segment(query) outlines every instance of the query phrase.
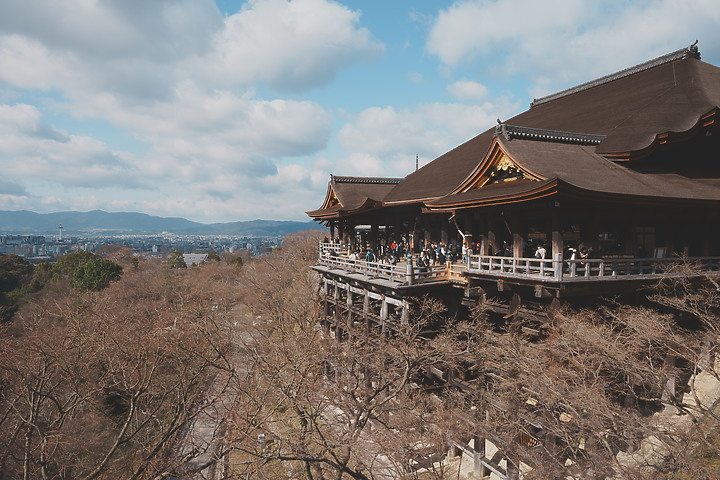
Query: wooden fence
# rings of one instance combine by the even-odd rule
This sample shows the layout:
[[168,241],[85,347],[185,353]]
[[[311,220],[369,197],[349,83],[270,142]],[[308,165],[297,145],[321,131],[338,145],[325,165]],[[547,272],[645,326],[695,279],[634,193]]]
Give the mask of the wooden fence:
[[686,275],[720,271],[720,257],[666,258],[659,259],[649,258],[620,258],[564,260],[558,253],[551,259],[520,258],[473,255],[469,257],[467,272],[473,274],[486,274],[501,277],[531,278],[549,281],[582,281],[593,280],[638,279],[671,275]]
[[648,258],[618,258],[566,260],[558,253],[551,259],[522,258],[475,255],[470,255],[466,264],[442,264],[431,267],[418,267],[403,261],[394,265],[381,262],[367,261],[363,259],[351,259],[340,244],[322,243],[320,247],[319,264],[354,273],[408,285],[436,281],[466,282],[466,274],[489,276],[500,278],[521,278],[541,280],[547,282],[569,282],[642,279],[672,275],[691,275],[720,271],[720,257],[664,258],[660,259]]

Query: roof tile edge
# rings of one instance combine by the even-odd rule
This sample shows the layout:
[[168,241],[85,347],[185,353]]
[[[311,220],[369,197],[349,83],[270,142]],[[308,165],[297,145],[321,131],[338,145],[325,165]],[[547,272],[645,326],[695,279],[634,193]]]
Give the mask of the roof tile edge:
[[606,135],[602,135],[574,132],[551,130],[511,125],[502,123],[496,126],[496,135],[502,135],[508,140],[515,138],[563,143],[586,145],[596,145],[602,142],[606,137]]
[[331,180],[336,183],[348,183],[371,184],[398,184],[404,178],[378,177],[366,177],[344,176],[331,175]]
[[530,108],[595,87],[604,84],[674,61],[687,58],[695,58],[699,60],[701,57],[697,44],[697,39],[693,44],[687,47],[656,58],[648,61],[579,85],[561,91],[550,95],[535,99],[531,103]]

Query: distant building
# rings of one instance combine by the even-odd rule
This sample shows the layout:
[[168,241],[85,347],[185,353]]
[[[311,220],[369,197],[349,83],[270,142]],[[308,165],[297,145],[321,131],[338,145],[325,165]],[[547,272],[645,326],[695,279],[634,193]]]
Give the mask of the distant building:
[[208,255],[206,252],[201,254],[183,254],[183,258],[187,266],[195,265],[199,265],[207,261]]

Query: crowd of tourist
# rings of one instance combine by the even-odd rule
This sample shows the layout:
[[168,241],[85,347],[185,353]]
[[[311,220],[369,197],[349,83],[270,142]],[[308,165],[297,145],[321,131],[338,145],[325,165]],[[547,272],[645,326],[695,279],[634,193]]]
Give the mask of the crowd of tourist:
[[[349,260],[363,260],[369,262],[375,262],[383,264],[395,265],[404,260],[409,254],[413,253],[406,237],[402,236],[398,239],[380,240],[377,248],[373,249],[370,244],[357,241],[351,245],[344,245],[339,250],[347,254]],[[473,252],[473,246],[479,252],[480,244],[474,245],[456,243],[432,242],[425,242],[421,239],[413,255],[415,264],[418,268],[430,268],[437,265],[460,262],[466,263]],[[325,237],[324,243],[339,243],[339,239],[331,241]],[[331,255],[335,254],[334,250],[330,250]]]
[[[417,248],[413,252],[410,245],[404,235],[397,239],[380,239],[377,248],[373,249],[369,242],[364,242],[358,239],[352,244],[340,244],[340,239],[331,239],[326,238],[322,241],[326,244],[336,244],[339,248],[328,250],[332,256],[341,253],[351,260],[361,260],[383,264],[396,265],[406,259],[407,255],[413,253],[414,262],[416,266],[420,268],[459,262],[467,263],[469,256],[481,250],[481,243],[459,242],[426,242],[420,240]],[[526,244],[523,253],[524,258],[546,259],[550,257],[550,253],[543,242]],[[563,258],[567,260],[594,258],[593,251],[582,245],[578,246],[569,246],[564,249]],[[494,252],[490,245],[488,255],[502,257],[513,257],[513,248],[507,241],[503,241]]]

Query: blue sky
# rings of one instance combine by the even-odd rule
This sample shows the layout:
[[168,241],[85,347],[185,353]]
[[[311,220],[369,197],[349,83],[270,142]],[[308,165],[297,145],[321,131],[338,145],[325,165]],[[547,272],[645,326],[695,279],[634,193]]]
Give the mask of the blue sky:
[[404,176],[413,170],[417,154],[422,165],[502,120],[526,109],[533,99],[685,47],[697,40],[704,61],[720,66],[720,10],[714,0],[611,1],[607,0],[480,0],[476,1],[180,0],[0,0],[0,210],[32,210],[40,213],[71,210],[135,211],[162,216],[179,216],[204,223],[265,219],[305,220],[304,212],[320,206],[330,174]]

